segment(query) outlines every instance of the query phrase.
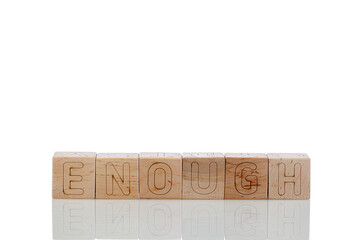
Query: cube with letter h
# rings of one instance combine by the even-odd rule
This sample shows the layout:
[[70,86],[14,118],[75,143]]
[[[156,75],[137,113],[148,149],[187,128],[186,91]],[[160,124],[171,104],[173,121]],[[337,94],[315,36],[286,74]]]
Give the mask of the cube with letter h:
[[299,154],[274,153],[268,154],[269,162],[269,199],[310,199],[310,158],[305,154]]
[[78,199],[95,198],[95,163],[96,153],[90,152],[56,152],[53,157],[53,198],[68,199]]

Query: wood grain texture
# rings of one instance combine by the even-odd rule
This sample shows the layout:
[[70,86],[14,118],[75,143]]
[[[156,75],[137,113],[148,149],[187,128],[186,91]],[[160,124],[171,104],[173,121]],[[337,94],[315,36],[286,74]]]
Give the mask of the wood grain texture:
[[183,199],[223,199],[224,197],[225,166],[225,159],[223,154],[219,153],[183,153]]
[[225,195],[225,199],[267,199],[268,181],[268,159],[266,154],[247,153],[225,153],[226,165],[226,172]]
[[273,153],[267,155],[269,159],[269,199],[310,199],[310,159],[307,154],[299,154]]
[[72,199],[90,199],[95,197],[95,163],[96,153],[90,152],[56,152],[53,157],[53,198]]
[[181,199],[182,183],[182,161],[181,154],[177,153],[140,153],[139,163],[140,198],[163,199]]
[[125,199],[138,198],[138,153],[99,153],[96,158],[96,198],[113,199]]

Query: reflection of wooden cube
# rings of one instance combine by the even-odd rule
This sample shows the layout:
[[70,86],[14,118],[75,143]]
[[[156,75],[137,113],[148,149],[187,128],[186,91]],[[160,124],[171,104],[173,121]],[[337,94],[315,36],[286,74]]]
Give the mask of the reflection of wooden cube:
[[139,236],[135,239],[148,240],[166,240],[170,239],[175,240],[182,239],[181,216],[181,200],[172,199],[170,200],[166,200],[164,199],[160,201],[155,199],[148,199],[139,201],[139,210],[138,221],[140,222],[139,229]]
[[267,199],[268,179],[268,159],[266,154],[258,154],[236,153],[229,153],[225,154],[226,162],[226,168],[225,199]]
[[119,200],[109,199],[96,199],[96,239],[138,239],[139,226],[139,203],[138,199],[123,199]]
[[131,198],[138,198],[138,153],[99,153],[96,158],[96,198],[114,198],[118,199]]
[[183,153],[183,199],[223,199],[224,197],[225,164],[224,154],[218,153]]
[[81,199],[83,200],[75,199],[53,199],[52,204],[52,219],[53,239],[95,239],[96,235],[95,234],[96,225],[95,218],[95,199]]
[[296,200],[292,201],[286,200],[273,200],[268,202],[268,240],[309,240],[310,216],[310,201],[306,200]]
[[[224,240],[224,201],[222,200],[203,201],[193,200],[186,200],[182,202],[182,240]],[[239,240],[254,240],[254,239],[243,234],[243,237]],[[246,227],[250,226],[247,223]]]
[[53,159],[53,198],[69,198],[73,199],[77,198],[81,199],[88,198],[95,198],[95,163],[96,153],[88,152],[55,152]]
[[282,153],[280,154],[268,154],[269,162],[269,199],[310,199],[310,158],[305,154],[286,154]]
[[[228,240],[275,240],[268,238],[268,215],[267,217],[268,209],[267,210],[268,200],[245,200],[228,200],[224,201],[225,209],[224,213],[225,219],[225,239]],[[276,240],[289,240],[280,237]],[[291,239],[296,240],[296,238]]]
[[177,153],[140,153],[139,163],[140,198],[165,199],[180,199],[181,197],[182,184],[181,183],[182,165],[182,161],[181,154]]

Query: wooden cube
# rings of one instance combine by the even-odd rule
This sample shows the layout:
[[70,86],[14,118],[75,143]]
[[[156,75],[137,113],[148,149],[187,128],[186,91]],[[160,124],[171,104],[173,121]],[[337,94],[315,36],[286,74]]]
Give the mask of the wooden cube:
[[138,153],[99,153],[96,158],[96,198],[108,198],[121,199],[138,198]]
[[183,199],[223,199],[224,197],[225,166],[225,159],[223,154],[219,153],[183,153]]
[[140,198],[163,199],[180,199],[181,197],[182,184],[181,183],[182,165],[182,161],[181,154],[177,153],[140,153],[139,164]]
[[95,198],[95,163],[96,153],[90,152],[56,152],[53,157],[53,198],[72,199],[80,199]]
[[269,199],[310,199],[310,158],[305,154],[286,154],[282,153],[278,154],[275,153],[267,155],[269,159]]
[[268,179],[268,159],[266,155],[267,154],[234,153],[225,153],[226,163],[226,172],[225,195],[225,199],[267,199]]

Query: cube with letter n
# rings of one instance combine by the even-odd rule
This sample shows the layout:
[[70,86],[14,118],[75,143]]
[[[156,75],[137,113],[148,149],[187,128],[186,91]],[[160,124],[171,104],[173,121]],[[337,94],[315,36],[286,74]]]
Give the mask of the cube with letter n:
[[127,199],[138,198],[138,153],[98,153],[96,160],[96,198],[115,199]]

